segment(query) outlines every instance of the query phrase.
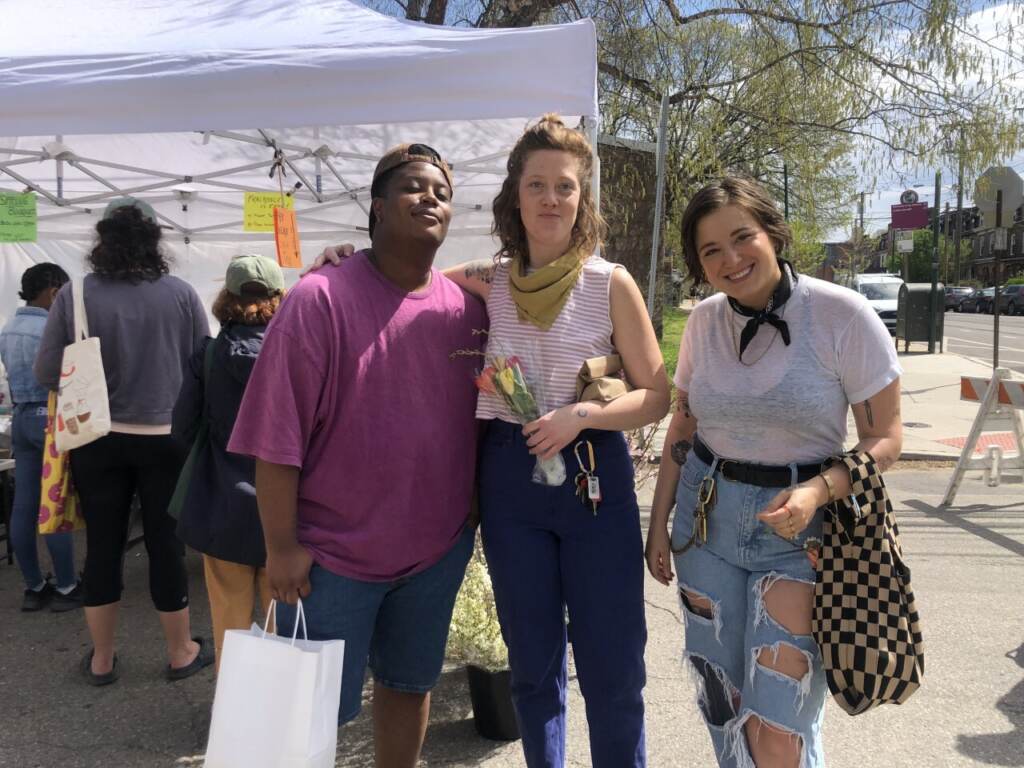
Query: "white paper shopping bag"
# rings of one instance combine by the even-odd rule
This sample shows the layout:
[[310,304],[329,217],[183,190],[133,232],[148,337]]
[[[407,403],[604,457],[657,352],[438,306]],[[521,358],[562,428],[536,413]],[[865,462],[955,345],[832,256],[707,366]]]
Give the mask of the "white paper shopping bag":
[[64,452],[85,445],[109,433],[111,428],[108,393],[98,337],[90,337],[85,310],[83,280],[77,277],[71,286],[74,311],[74,342],[64,349],[60,375],[54,431],[57,451]]
[[344,647],[344,640],[312,641],[297,638],[300,620],[305,637],[305,618],[300,600],[292,638],[278,637],[255,624],[248,630],[230,630],[226,632],[221,656],[205,762],[207,768],[334,768]]

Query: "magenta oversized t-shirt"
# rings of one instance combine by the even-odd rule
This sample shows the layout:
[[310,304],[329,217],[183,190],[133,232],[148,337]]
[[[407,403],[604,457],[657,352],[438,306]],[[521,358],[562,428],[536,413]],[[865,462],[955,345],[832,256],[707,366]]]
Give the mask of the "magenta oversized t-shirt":
[[452,547],[469,513],[475,472],[476,439],[474,371],[481,366],[480,358],[453,352],[481,349],[484,337],[472,331],[487,328],[484,306],[436,270],[426,291],[408,294],[384,278],[361,251],[337,267],[327,267],[307,276],[288,294],[268,328],[265,341],[245,393],[228,450],[301,469],[298,494],[297,537],[321,566],[345,577],[381,582],[419,571],[438,561]]

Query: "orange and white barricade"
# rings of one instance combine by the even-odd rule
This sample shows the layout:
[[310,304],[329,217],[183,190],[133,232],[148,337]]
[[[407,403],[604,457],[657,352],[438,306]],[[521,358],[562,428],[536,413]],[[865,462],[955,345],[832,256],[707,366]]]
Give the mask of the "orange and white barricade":
[[[942,502],[942,506],[948,506],[952,504],[966,470],[981,469],[986,472],[988,484],[994,486],[999,484],[1002,471],[1010,469],[1024,470],[1024,432],[1021,421],[1021,412],[1024,408],[1024,381],[1013,381],[1009,369],[997,368],[990,379],[979,377],[961,377],[961,400],[979,402],[979,409]],[[974,450],[987,425],[997,419],[1005,430],[1007,419],[1016,445],[1016,455],[1005,458],[999,445],[990,446],[986,454],[978,458],[973,457]]]

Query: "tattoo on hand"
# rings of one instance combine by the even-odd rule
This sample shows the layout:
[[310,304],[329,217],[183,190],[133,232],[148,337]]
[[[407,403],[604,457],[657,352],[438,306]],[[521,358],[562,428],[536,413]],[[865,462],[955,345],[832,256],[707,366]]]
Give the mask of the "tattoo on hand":
[[673,461],[679,466],[683,466],[686,460],[688,454],[692,447],[692,443],[684,438],[670,445],[670,454]]
[[486,284],[492,283],[494,272],[494,263],[481,260],[468,264],[464,272],[466,278],[477,279]]

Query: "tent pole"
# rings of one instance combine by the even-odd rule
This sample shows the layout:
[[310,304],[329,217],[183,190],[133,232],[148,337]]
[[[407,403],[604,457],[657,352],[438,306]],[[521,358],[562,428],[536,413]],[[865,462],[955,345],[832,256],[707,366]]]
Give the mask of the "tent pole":
[[[317,153],[315,156],[315,170],[316,192],[318,196],[322,196],[323,190],[322,162],[320,157]],[[315,126],[313,130],[314,132],[314,139],[319,149],[320,143],[320,130],[318,126]]]
[[[59,157],[56,161],[56,191],[58,200],[63,201],[64,196],[63,193],[64,169],[63,162]],[[57,143],[62,143],[63,139],[63,135],[56,135],[55,139]]]
[[585,134],[592,148],[593,164],[592,191],[595,205],[600,209],[600,159],[598,149],[598,120],[596,116],[582,116],[583,126]]
[[656,193],[651,255],[650,260],[647,299],[647,307],[649,316],[654,317],[654,300],[655,296],[660,238],[664,199],[664,185],[666,168],[667,130],[669,103],[669,94],[667,90],[663,95],[661,103],[659,130],[657,139],[656,172]]

